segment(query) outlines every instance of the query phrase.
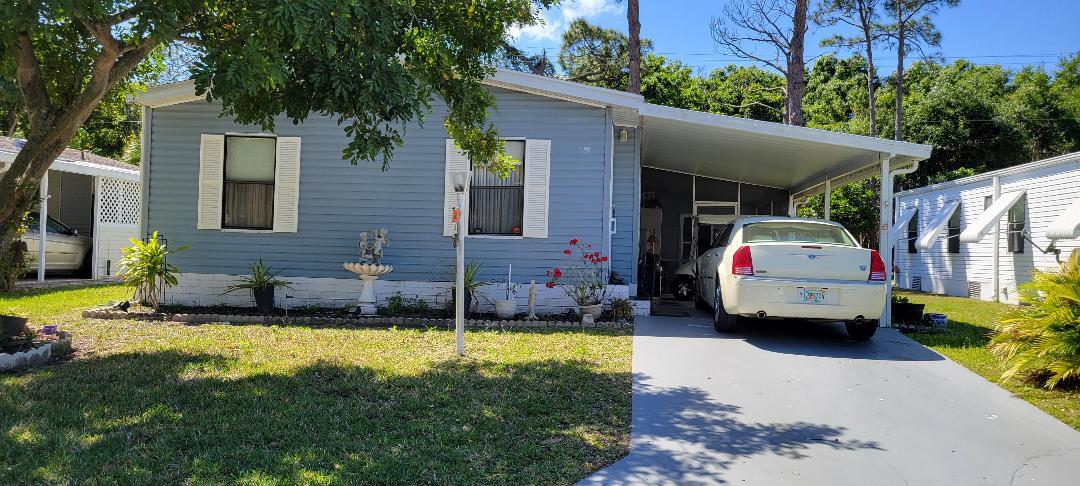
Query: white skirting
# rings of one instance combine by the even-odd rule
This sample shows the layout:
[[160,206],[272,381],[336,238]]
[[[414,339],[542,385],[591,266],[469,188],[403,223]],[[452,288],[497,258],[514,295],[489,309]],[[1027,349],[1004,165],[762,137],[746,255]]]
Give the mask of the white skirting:
[[[358,279],[286,277],[293,289],[278,289],[275,294],[275,306],[293,308],[306,306],[329,307],[348,307],[358,303],[362,289],[362,282]],[[239,277],[234,275],[185,273],[178,276],[178,285],[166,290],[164,303],[171,304],[206,306],[211,305],[254,306],[250,293],[242,291],[223,294],[225,287],[238,282]],[[423,298],[431,308],[443,307],[451,298],[452,282],[403,281],[379,279],[375,282],[374,293],[379,304],[384,305],[391,296],[399,294],[407,298]],[[542,282],[537,282],[537,295],[536,304],[538,312],[561,312],[577,306],[565,294],[561,288],[547,289]],[[493,284],[481,288],[474,300],[473,310],[479,312],[491,312],[494,308],[493,301],[505,298],[505,284]],[[519,312],[527,312],[529,283],[519,283],[519,291],[516,297]],[[629,285],[608,285],[609,297],[629,297]]]

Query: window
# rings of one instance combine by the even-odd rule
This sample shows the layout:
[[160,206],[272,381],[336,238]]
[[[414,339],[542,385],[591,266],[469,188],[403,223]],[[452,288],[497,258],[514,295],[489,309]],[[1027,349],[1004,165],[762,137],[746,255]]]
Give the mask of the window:
[[948,253],[956,254],[960,253],[960,240],[959,238],[961,231],[960,225],[962,205],[954,210],[949,220],[947,228],[948,233],[947,248]]
[[1024,233],[1026,225],[1026,197],[1022,197],[1010,209],[1008,213],[1007,239],[1008,251],[1011,253],[1024,253]]
[[521,236],[523,224],[524,192],[524,177],[525,141],[519,140],[503,141],[506,152],[515,162],[514,168],[505,178],[480,166],[472,165],[473,173],[469,193],[469,233],[476,235],[504,235]]
[[797,222],[763,222],[759,223],[750,223],[743,226],[743,239],[745,243],[781,242],[790,243],[825,244],[845,246],[856,246],[854,242],[842,228],[830,224]]
[[984,205],[983,209],[984,211],[990,207],[992,205],[993,201],[993,196],[984,196]]
[[907,253],[912,254],[917,253],[916,242],[918,235],[918,210],[916,209],[908,222],[907,231]]
[[223,197],[222,228],[273,230],[276,157],[276,137],[238,136],[227,136],[226,141],[223,180]]

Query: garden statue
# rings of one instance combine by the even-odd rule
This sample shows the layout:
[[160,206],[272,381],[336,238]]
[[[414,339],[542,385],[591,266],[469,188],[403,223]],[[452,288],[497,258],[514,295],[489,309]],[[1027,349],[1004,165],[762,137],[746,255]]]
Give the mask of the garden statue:
[[360,261],[364,263],[370,263],[379,264],[383,254],[383,248],[390,245],[387,228],[381,228],[372,231],[370,239],[374,241],[369,241],[369,232],[361,232],[357,243],[359,250]]
[[388,235],[388,231],[385,227],[372,231],[374,241],[372,244],[372,252],[374,263],[378,264],[383,255],[383,246],[390,246],[390,241],[387,237]]
[[535,313],[535,308],[537,292],[537,289],[535,280],[531,280],[529,289],[528,294],[528,307],[529,313],[527,317],[528,320],[535,320],[538,318]]

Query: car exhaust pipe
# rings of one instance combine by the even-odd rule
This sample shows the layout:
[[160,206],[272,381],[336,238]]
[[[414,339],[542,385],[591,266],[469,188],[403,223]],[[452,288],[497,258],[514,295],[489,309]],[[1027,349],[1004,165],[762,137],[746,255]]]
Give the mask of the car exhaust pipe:
[[864,320],[864,318],[862,315],[858,315],[853,321],[856,325],[860,325],[863,324]]
[[765,319],[767,316],[766,312],[762,310],[760,311],[758,311],[756,315],[759,319]]

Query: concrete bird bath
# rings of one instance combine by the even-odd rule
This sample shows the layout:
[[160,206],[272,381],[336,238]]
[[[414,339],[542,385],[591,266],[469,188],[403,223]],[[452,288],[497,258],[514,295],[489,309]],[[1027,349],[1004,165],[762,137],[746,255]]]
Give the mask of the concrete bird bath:
[[359,309],[361,314],[366,315],[374,315],[377,311],[377,302],[373,292],[374,282],[380,276],[389,273],[393,270],[392,266],[376,264],[360,263],[350,263],[343,263],[345,269],[356,274],[363,282],[363,286],[359,303]]
[[359,312],[364,315],[373,315],[377,313],[377,302],[373,289],[375,280],[380,276],[389,273],[393,270],[392,266],[378,264],[383,254],[383,248],[389,246],[388,231],[384,227],[371,232],[370,241],[368,232],[361,232],[358,242],[360,262],[349,262],[342,264],[345,269],[355,274],[364,282],[359,304]]

